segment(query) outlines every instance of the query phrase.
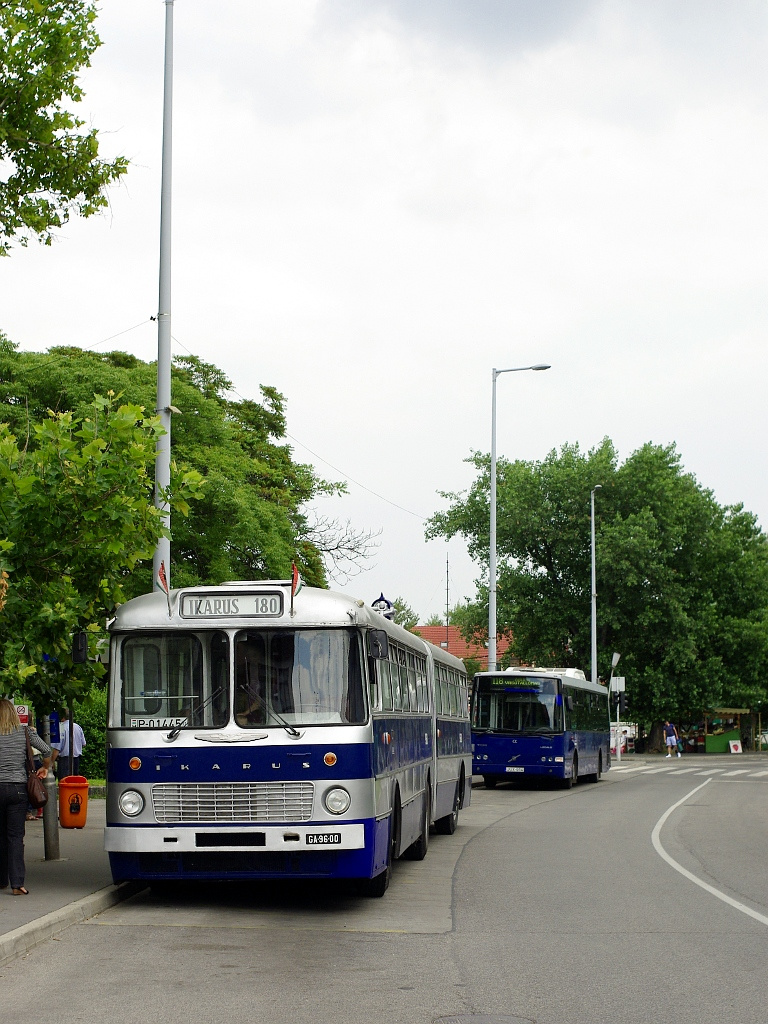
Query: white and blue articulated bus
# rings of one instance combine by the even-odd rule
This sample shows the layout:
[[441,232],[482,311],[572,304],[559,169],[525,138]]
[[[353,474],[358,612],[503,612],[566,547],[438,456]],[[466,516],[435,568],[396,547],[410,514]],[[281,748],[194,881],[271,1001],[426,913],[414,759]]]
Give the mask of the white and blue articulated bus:
[[361,601],[324,590],[304,587],[292,600],[290,581],[232,583],[146,595],[123,604],[111,624],[107,770],[107,821],[105,841],[115,882],[131,879],[148,880],[334,878],[357,879],[363,892],[382,896],[389,883],[393,861],[403,854],[420,860],[426,855],[431,829],[450,835],[471,795],[471,743],[466,672],[461,661],[388,620]]
[[472,726],[474,775],[481,775],[487,788],[493,788],[498,782],[519,780],[527,776],[552,778],[568,788],[580,780],[598,783],[603,772],[610,768],[610,729],[608,691],[605,686],[588,681],[581,670],[566,668],[511,668],[503,671],[478,673],[474,676]]

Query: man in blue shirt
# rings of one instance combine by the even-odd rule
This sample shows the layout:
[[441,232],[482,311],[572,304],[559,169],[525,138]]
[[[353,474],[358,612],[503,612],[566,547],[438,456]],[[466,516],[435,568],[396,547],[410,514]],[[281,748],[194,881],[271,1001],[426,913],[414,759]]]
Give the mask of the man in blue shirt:
[[664,733],[667,750],[666,757],[671,757],[674,749],[679,757],[681,756],[680,751],[677,749],[679,737],[675,725],[667,720],[665,720],[664,727]]

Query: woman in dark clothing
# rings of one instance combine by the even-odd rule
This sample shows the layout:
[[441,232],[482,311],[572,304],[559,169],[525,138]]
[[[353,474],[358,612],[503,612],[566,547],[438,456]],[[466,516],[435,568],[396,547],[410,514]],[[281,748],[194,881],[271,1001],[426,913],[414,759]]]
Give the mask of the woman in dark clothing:
[[33,747],[43,756],[43,764],[37,771],[38,778],[46,778],[51,759],[51,748],[35,733],[29,733],[22,726],[12,701],[0,697],[0,889],[6,889],[10,883],[13,895],[27,895],[29,891],[25,888],[24,845],[25,823],[27,803],[27,765],[27,734]]

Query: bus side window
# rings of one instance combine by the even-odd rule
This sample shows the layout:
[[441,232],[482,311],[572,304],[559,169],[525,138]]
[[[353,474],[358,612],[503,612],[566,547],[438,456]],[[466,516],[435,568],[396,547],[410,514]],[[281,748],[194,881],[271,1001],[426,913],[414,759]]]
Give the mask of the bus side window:
[[420,710],[419,705],[417,687],[416,660],[413,652],[407,652],[407,673],[410,711],[415,712]]
[[401,649],[398,653],[399,683],[400,699],[400,710],[406,711],[410,710],[408,681],[407,662],[406,652]]
[[392,694],[390,682],[389,667],[389,662],[382,660],[374,660],[374,670],[378,676],[378,682],[381,702],[380,707],[384,710],[392,710]]
[[450,714],[450,701],[448,689],[448,683],[445,670],[443,666],[440,666],[440,710],[442,714],[446,716]]
[[398,662],[398,654],[397,649],[394,644],[390,644],[389,651],[390,658],[389,662],[389,666],[392,694],[392,700],[393,710],[397,711],[402,710],[402,701],[400,683],[400,676]]

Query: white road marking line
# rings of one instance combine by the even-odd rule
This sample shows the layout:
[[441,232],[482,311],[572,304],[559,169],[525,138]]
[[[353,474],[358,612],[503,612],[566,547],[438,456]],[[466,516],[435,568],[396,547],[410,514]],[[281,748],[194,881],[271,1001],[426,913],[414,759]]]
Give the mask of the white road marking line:
[[704,771],[697,773],[702,776],[709,776],[720,773],[725,770],[721,768],[715,768],[717,769],[712,769]]
[[758,777],[768,776],[768,770],[764,770],[764,771],[757,772],[753,772],[750,776],[751,778]]
[[652,843],[656,851],[671,867],[703,889],[729,905],[761,923],[768,925],[768,917],[737,901],[702,880],[686,869],[671,857],[664,849],[660,841],[661,829],[673,811],[683,804],[712,780],[707,779],[688,794],[674,804],[661,816],[652,832]]
[[677,770],[674,766],[664,766],[666,767],[651,769],[645,774],[654,774],[658,773],[669,772]]
[[680,768],[675,770],[677,774],[684,774],[694,772],[698,770],[695,766],[691,768]]
[[748,773],[750,769],[738,769],[724,773],[723,777],[727,777],[739,775]]

